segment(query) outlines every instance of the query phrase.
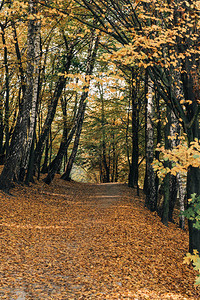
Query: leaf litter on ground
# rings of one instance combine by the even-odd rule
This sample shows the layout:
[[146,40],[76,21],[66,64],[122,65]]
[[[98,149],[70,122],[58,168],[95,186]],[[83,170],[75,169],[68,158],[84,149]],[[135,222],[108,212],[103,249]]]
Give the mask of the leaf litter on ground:
[[137,299],[200,299],[200,288],[194,286],[195,276],[197,275],[191,266],[183,264],[184,257],[188,250],[188,232],[179,229],[177,224],[171,224],[167,227],[163,225],[156,213],[150,213],[144,206],[144,196],[137,197],[135,189],[128,188],[125,184],[88,184],[73,182],[66,182],[56,177],[53,183],[49,186],[40,181],[30,187],[18,185],[12,190],[12,196],[0,192],[0,254],[0,299],[39,299]]

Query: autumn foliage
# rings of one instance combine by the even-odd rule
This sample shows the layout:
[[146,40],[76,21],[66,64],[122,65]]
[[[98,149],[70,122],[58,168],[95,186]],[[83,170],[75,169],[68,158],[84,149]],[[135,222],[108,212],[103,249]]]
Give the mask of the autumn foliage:
[[[163,299],[199,299],[199,287],[194,287],[195,271],[199,271],[200,227],[193,223],[199,220],[200,178],[200,131],[199,126],[200,96],[199,58],[200,54],[199,34],[200,28],[200,1],[120,0],[55,0],[15,0],[0,2],[0,156],[3,167],[0,176],[0,197],[1,213],[0,226],[2,257],[0,298],[5,299]],[[110,185],[86,184],[71,181],[73,170],[84,170],[89,182],[103,183],[116,182]],[[188,252],[188,234],[190,254],[185,257],[185,262],[192,262],[195,268],[182,264],[184,255]],[[185,231],[178,229],[178,218],[181,226]],[[130,188],[118,182],[127,182]],[[185,223],[184,215],[189,219]]]

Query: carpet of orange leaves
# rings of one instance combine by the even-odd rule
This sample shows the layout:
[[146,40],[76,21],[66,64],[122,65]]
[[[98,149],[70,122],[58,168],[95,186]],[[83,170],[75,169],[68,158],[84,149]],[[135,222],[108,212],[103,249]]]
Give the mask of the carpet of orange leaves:
[[1,250],[0,283],[0,299],[55,299],[139,299],[200,299],[200,289],[194,287],[195,274],[192,267],[182,264],[184,255],[188,250],[188,233],[183,231],[175,224],[170,224],[168,228],[162,225],[158,216],[149,212],[144,206],[144,201],[142,197],[138,198],[133,190],[122,184],[106,184],[100,185],[71,182],[65,182],[56,178],[50,187],[40,182],[29,187],[17,186],[12,190],[12,196],[0,192],[0,246]]

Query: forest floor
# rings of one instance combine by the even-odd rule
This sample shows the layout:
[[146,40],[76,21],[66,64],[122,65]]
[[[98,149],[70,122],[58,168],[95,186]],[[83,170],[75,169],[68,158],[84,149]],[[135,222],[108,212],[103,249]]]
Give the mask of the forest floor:
[[0,299],[16,299],[20,300],[29,299],[65,299],[141,299],[200,299],[200,289],[193,286],[196,274],[191,266],[183,264],[183,259],[188,250],[188,233],[179,229],[177,224],[169,224],[168,228],[162,224],[156,213],[150,213],[144,206],[144,196],[137,197],[135,191],[124,184],[87,184],[72,182],[65,182],[57,178],[49,187],[42,182],[27,187],[18,185],[11,191],[11,195],[0,193]]

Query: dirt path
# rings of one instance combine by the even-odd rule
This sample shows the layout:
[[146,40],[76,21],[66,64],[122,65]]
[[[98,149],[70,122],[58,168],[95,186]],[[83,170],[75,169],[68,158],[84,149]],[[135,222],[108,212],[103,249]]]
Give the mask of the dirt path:
[[109,206],[116,205],[121,200],[122,194],[122,184],[112,183],[103,183],[105,184],[94,185],[90,187],[93,189],[94,189],[94,191],[93,195],[90,196],[91,199],[96,200],[97,200],[96,204],[100,207],[108,208]]
[[199,293],[193,286],[195,275],[193,269],[182,264],[183,259],[188,247],[187,234],[172,224],[167,228],[161,224],[156,214],[149,213],[144,207],[143,199],[136,196],[133,190],[122,184],[104,184],[100,185],[90,184],[67,183],[60,180],[56,180],[50,187],[43,184],[34,185],[30,188],[18,187],[13,191],[13,196],[0,194],[0,209],[1,213],[0,228],[1,265],[0,272],[0,299],[16,299],[20,300],[29,299],[64,299],[141,299],[200,299]]

